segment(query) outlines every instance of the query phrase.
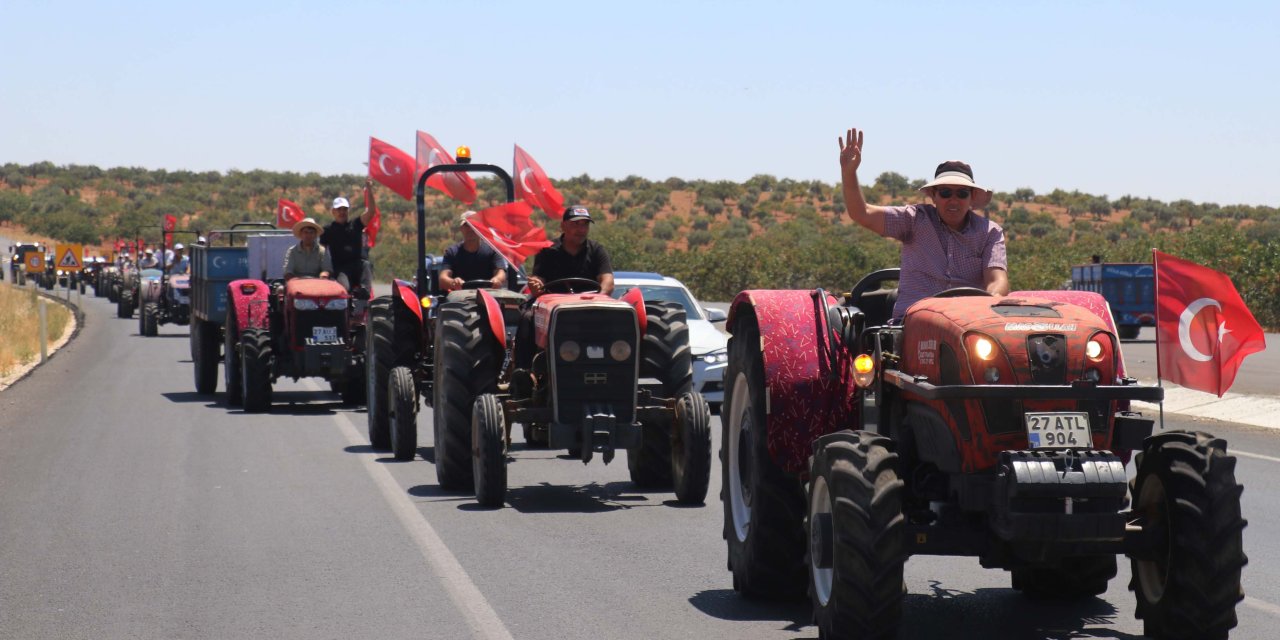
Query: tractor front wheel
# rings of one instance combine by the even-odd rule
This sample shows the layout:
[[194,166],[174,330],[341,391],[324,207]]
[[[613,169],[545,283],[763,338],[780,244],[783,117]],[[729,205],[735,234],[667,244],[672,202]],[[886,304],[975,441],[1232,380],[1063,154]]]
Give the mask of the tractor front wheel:
[[475,493],[479,504],[486,507],[498,508],[503,505],[507,488],[507,453],[505,447],[505,417],[497,397],[493,394],[483,394],[477,398],[473,407],[472,422],[473,454],[472,461]]
[[141,330],[142,335],[149,337],[155,337],[158,332],[158,316],[160,312],[158,304],[153,302],[149,302],[144,305],[140,314]]
[[483,394],[495,392],[503,354],[494,336],[489,333],[477,301],[473,297],[459,301],[447,302],[441,306],[436,326],[434,397],[433,401],[435,466],[439,485],[449,491],[464,491],[473,488],[474,480],[471,450],[472,442],[472,413],[476,398]]
[[223,335],[223,370],[224,384],[226,391],[226,402],[229,408],[239,406],[243,403],[242,373],[242,359],[239,349],[239,334],[237,321],[234,308],[229,308],[222,331]]
[[216,324],[201,320],[195,320],[190,327],[193,351],[192,355],[196,392],[202,395],[214,394],[217,386],[218,352],[218,328]]
[[417,446],[417,429],[416,392],[412,372],[408,367],[394,367],[389,373],[387,402],[390,431],[390,443],[394,458],[400,461],[410,461],[415,457]]
[[244,411],[252,413],[269,411],[272,400],[271,369],[272,349],[269,335],[265,329],[247,329],[241,336],[240,344],[242,361],[242,373],[241,380]]
[[1237,625],[1236,605],[1244,599],[1240,573],[1247,560],[1243,550],[1242,532],[1247,523],[1241,513],[1240,498],[1243,488],[1235,479],[1236,458],[1227,454],[1225,441],[1206,433],[1174,431],[1151,436],[1144,444],[1144,450],[1136,456],[1137,473],[1133,486],[1133,515],[1137,517],[1149,546],[1132,556],[1132,580],[1129,587],[1137,597],[1137,617],[1144,621],[1144,635],[1164,639],[1227,639],[1229,630]]
[[705,501],[711,470],[711,440],[709,407],[700,393],[686,392],[680,396],[676,406],[674,427],[672,431],[671,456],[671,467],[676,497],[679,502],[685,504],[701,504]]
[[[640,376],[656,378],[662,383],[661,398],[677,398],[692,388],[692,362],[686,312],[681,304],[668,302],[650,302],[645,305],[647,321],[645,334],[640,347]],[[643,487],[669,487],[672,482],[672,418],[664,418],[642,421],[641,445],[627,450],[629,473],[634,484]]]

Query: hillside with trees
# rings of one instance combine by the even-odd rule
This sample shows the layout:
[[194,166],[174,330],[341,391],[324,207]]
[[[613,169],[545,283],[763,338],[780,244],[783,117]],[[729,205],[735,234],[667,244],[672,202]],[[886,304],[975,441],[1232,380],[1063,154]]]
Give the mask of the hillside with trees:
[[[591,235],[609,248],[617,270],[654,270],[682,279],[704,300],[727,300],[745,288],[825,288],[847,291],[863,273],[898,264],[898,246],[847,221],[839,185],[758,175],[744,182],[670,179],[658,182],[632,176],[620,180],[584,175],[555,182],[568,203],[588,205],[599,220]],[[997,194],[984,213],[1002,225],[1007,233],[1011,285],[1015,289],[1056,289],[1070,276],[1070,266],[1100,255],[1107,261],[1150,262],[1152,247],[1229,274],[1261,324],[1274,331],[1280,326],[1280,213],[1273,207],[1140,199],[1055,190],[1044,195],[1022,188]],[[292,199],[323,224],[329,220],[328,203],[338,194],[350,198],[358,215],[363,176],[261,171],[197,172],[43,164],[0,166],[0,224],[48,238],[107,247],[118,238],[142,237],[157,241],[163,214],[176,214],[179,228],[212,230],[247,221],[271,221],[278,198]],[[416,235],[415,205],[378,186],[378,203],[385,222],[372,258],[378,278],[412,277]],[[433,191],[426,200],[428,250],[438,254],[457,237],[452,223],[463,206]],[[864,190],[870,202],[909,203],[924,199],[916,190],[925,182],[886,171]],[[501,202],[504,192],[497,180],[479,180],[480,208]],[[535,211],[551,238],[558,234],[557,223]]]

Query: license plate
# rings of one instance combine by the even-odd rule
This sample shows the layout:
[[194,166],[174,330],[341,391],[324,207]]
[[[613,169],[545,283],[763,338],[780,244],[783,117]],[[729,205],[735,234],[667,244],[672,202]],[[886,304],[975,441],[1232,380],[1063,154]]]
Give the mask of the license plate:
[[1079,412],[1046,412],[1042,413],[1027,413],[1025,417],[1029,448],[1085,448],[1092,447],[1092,441],[1087,413]]
[[313,340],[317,343],[330,343],[337,342],[337,327],[318,327],[313,327]]

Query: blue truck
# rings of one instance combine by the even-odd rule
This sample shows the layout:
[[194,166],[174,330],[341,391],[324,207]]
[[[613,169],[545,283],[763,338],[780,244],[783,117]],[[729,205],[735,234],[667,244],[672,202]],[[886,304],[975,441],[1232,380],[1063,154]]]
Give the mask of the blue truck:
[[1072,266],[1071,289],[1099,293],[1106,299],[1111,309],[1121,339],[1137,339],[1141,326],[1155,326],[1154,269],[1152,263],[1112,263],[1097,262],[1089,264]]

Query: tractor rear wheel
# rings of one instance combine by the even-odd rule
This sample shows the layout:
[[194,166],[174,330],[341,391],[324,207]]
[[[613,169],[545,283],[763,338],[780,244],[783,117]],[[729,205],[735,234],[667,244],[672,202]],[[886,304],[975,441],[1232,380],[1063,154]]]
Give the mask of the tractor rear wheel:
[[472,421],[473,453],[472,461],[475,493],[479,504],[486,507],[499,508],[503,505],[507,488],[507,453],[505,449],[505,431],[504,414],[496,396],[490,393],[479,395],[474,404]]
[[197,393],[207,395],[215,393],[217,386],[218,360],[218,328],[216,324],[201,320],[195,320],[191,325],[191,335],[193,350],[193,366],[195,378],[195,385]]
[[[661,398],[677,398],[692,388],[692,362],[686,313],[682,304],[670,302],[650,302],[645,305],[647,317],[646,331],[640,346],[640,378],[655,378],[662,382]],[[632,482],[641,487],[669,487],[672,482],[672,417],[643,421],[641,444],[627,451],[629,472]]]
[[142,335],[149,337],[153,337],[157,335],[158,316],[160,312],[158,304],[153,302],[149,302],[144,305],[140,314],[141,330]]
[[395,459],[401,461],[409,461],[414,458],[417,448],[417,397],[412,372],[408,367],[398,366],[390,371],[388,379],[388,393],[386,400],[388,409],[390,430],[390,446]]
[[242,359],[239,349],[239,334],[235,308],[228,308],[223,331],[223,370],[224,384],[226,391],[226,402],[229,407],[241,406],[243,400],[242,375]]
[[243,405],[246,412],[252,413],[269,411],[272,400],[271,371],[272,348],[269,334],[265,329],[246,329],[241,336],[240,343],[242,363],[242,373],[241,380]]
[[1144,635],[1164,639],[1208,639],[1227,638],[1229,630],[1237,625],[1236,605],[1244,599],[1240,573],[1247,560],[1243,551],[1242,532],[1247,523],[1241,514],[1240,497],[1243,489],[1234,476],[1236,458],[1227,454],[1226,442],[1207,433],[1175,431],[1150,436],[1135,460],[1137,471],[1133,486],[1133,513],[1141,525],[1150,547],[1132,555],[1132,580],[1129,587],[1137,595],[1137,617],[1144,621]]
[[764,367],[759,330],[754,312],[748,308],[736,317],[729,346],[729,360],[726,372],[726,398],[723,408],[720,458],[722,473],[723,535],[727,541],[729,570],[733,573],[733,589],[749,596],[786,600],[803,600],[806,581],[804,522],[807,501],[800,480],[779,467],[768,453]]
[[676,414],[672,442],[671,469],[677,501],[684,504],[700,504],[704,503],[709,484],[711,469],[711,441],[709,408],[701,393],[687,392],[680,396],[676,406]]
[[818,439],[810,470],[811,479],[808,514],[810,593],[815,619],[823,638],[896,638],[905,590],[903,570],[907,556],[903,536],[902,496],[905,485],[897,474],[898,460],[891,440],[876,433],[843,431]]
[[483,394],[495,392],[504,353],[488,329],[475,297],[459,301],[447,302],[441,306],[436,327],[434,399],[433,403],[435,468],[440,486],[446,490],[461,491],[473,488],[474,480],[471,459],[471,433],[472,409],[476,398]]
[[117,301],[117,318],[131,318],[133,313],[132,298],[132,292],[128,290],[122,290],[119,295]]
[[403,303],[398,302],[391,296],[383,296],[372,300],[369,309],[369,321],[366,332],[365,363],[365,375],[368,433],[371,446],[376,450],[388,450],[391,446],[389,407],[387,403],[390,371],[397,366],[412,366],[414,354],[421,349],[418,335],[419,321]]

